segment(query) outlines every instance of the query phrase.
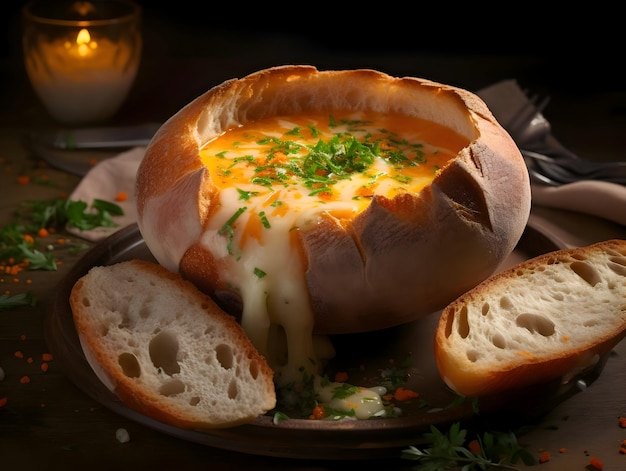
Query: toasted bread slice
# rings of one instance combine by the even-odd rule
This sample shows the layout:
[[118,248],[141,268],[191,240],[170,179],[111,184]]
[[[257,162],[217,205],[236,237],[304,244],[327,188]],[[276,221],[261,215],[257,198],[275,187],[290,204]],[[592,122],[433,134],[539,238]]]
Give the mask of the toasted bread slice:
[[595,362],[614,347],[626,334],[626,240],[609,240],[585,247],[559,250],[526,261],[488,279],[457,299],[443,310],[435,335],[435,356],[441,377],[449,387],[464,396],[482,396],[550,381],[560,377],[564,382]]
[[74,285],[70,299],[75,324],[86,357],[96,374],[127,406],[155,419],[182,428],[221,428],[246,423],[275,407],[276,400],[272,369],[258,352],[235,319],[221,310],[212,300],[179,275],[155,263],[139,260],[130,260],[107,266],[94,267]]

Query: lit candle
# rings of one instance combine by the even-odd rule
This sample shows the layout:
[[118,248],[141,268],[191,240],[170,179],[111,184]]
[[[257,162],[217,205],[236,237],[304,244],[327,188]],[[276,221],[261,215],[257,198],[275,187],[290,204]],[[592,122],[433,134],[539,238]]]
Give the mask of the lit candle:
[[[44,104],[54,118],[62,123],[79,124],[103,121],[114,115],[126,98],[137,72],[141,45],[138,33],[122,35],[122,39],[114,41],[106,35],[107,25],[95,24],[84,28],[82,22],[63,25],[65,35],[53,37],[30,30],[30,38],[25,38],[25,65],[32,84]],[[119,33],[119,25],[114,24],[115,30]]]

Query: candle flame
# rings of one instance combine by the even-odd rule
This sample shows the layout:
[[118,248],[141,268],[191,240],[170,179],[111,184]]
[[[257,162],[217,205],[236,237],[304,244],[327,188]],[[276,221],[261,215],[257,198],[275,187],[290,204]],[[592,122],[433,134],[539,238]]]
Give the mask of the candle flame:
[[76,44],[78,48],[78,54],[83,57],[84,57],[90,54],[92,50],[97,48],[97,43],[91,40],[91,36],[89,32],[86,28],[82,28],[79,32],[76,39]]

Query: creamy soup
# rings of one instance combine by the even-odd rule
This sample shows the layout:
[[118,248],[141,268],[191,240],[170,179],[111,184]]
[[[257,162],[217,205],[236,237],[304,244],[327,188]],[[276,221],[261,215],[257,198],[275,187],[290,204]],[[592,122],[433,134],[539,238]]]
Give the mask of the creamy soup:
[[297,232],[317,223],[321,217],[334,217],[342,223],[348,222],[367,207],[375,195],[391,198],[405,192],[416,193],[431,182],[438,171],[468,143],[468,139],[443,126],[419,118],[370,112],[348,113],[335,112],[266,118],[231,129],[206,144],[200,153],[215,185],[220,188],[219,201],[213,208],[209,225],[201,242],[220,263],[220,281],[239,293],[243,302],[242,325],[256,347],[268,360],[276,372],[278,385],[297,382],[303,374],[319,374],[323,360],[333,355],[332,347],[326,339],[313,336],[314,317],[310,307],[304,275],[304,261],[298,247]]

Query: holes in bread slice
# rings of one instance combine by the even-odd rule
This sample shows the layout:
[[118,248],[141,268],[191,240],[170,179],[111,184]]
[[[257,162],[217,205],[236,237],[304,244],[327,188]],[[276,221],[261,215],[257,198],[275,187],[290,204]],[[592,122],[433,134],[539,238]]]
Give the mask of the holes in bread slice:
[[154,366],[170,376],[180,372],[180,366],[177,360],[177,356],[179,347],[177,336],[167,331],[161,331],[153,337],[149,344],[149,355]]
[[607,265],[609,269],[621,276],[626,277],[626,256],[613,256],[609,259],[609,263]]
[[542,336],[547,337],[555,334],[555,325],[552,321],[545,317],[540,315],[529,313],[524,313],[517,316],[516,321],[516,325],[519,327],[525,328],[532,333],[537,333]]
[[221,344],[215,347],[215,351],[217,359],[223,368],[228,369],[232,368],[234,364],[234,357],[232,349],[229,345],[225,344]]
[[238,395],[238,385],[237,381],[234,377],[230,382],[229,384],[228,391],[228,397],[231,399],[235,399]]
[[134,354],[127,352],[123,352],[118,357],[118,363],[123,371],[124,375],[130,378],[136,378],[140,377],[141,373],[141,368],[139,363],[137,359]]
[[591,286],[594,286],[602,281],[602,278],[597,269],[592,265],[583,260],[579,261],[573,262],[569,265],[571,269],[586,282]]
[[466,338],[469,334],[470,330],[470,327],[468,319],[468,311],[467,306],[463,306],[456,317],[457,323],[457,331],[458,335],[462,338]]
[[173,379],[168,381],[162,385],[159,389],[159,393],[164,396],[174,396],[183,393],[185,390],[185,384],[181,381],[177,379]]
[[252,378],[256,380],[260,372],[258,363],[255,361],[251,361],[249,367],[249,371]]

